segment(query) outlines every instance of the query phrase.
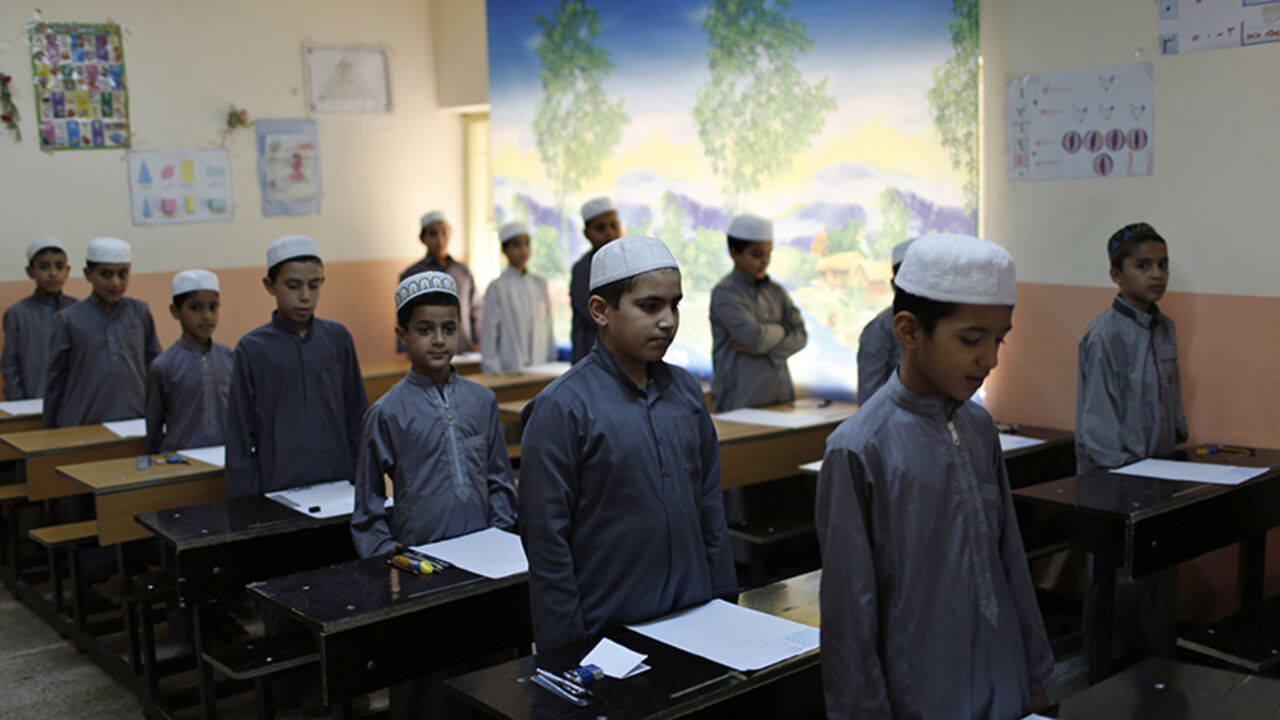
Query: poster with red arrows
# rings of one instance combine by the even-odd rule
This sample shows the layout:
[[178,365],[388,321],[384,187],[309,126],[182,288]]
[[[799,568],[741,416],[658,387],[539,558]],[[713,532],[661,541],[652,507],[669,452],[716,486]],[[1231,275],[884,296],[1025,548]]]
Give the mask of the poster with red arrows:
[[1006,85],[1005,109],[1008,174],[1009,180],[1045,180],[1150,175],[1153,149],[1152,119],[1154,102],[1152,65],[1145,63],[1008,78]]

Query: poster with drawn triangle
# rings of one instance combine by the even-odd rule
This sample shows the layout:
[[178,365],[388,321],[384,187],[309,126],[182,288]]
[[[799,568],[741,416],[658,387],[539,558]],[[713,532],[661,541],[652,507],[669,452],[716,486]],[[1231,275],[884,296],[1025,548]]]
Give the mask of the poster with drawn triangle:
[[132,219],[135,226],[148,226],[204,222],[228,222],[234,220],[234,210],[229,151],[225,149],[203,150],[132,150],[127,153],[127,161]]
[[391,111],[391,99],[388,55],[386,49],[378,46],[346,45],[308,45],[304,52],[309,108],[314,112],[386,113]]
[[1146,63],[1013,77],[1007,79],[1005,105],[1007,169],[1010,181],[1121,177],[1150,175],[1154,147],[1153,122],[1154,94],[1152,64]]

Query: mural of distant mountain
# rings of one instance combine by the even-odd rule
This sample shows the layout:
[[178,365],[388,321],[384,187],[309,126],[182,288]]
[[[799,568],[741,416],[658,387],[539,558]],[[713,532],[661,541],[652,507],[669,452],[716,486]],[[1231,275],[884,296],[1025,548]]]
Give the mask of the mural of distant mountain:
[[976,232],[974,160],[966,139],[976,137],[976,96],[962,82],[976,72],[976,4],[971,0],[662,0],[641,4],[620,0],[488,0],[493,191],[496,220],[523,219],[534,229],[532,270],[549,280],[557,336],[568,338],[568,268],[587,248],[577,207],[590,196],[613,196],[627,233],[660,236],[681,262],[685,296],[680,333],[667,359],[705,376],[710,370],[709,290],[731,267],[723,235],[734,212],[750,211],[773,219],[776,239],[770,274],[792,293],[808,324],[810,345],[790,361],[793,376],[808,391],[828,397],[852,397],[857,339],[864,324],[892,299],[890,249],[902,240],[935,232]]

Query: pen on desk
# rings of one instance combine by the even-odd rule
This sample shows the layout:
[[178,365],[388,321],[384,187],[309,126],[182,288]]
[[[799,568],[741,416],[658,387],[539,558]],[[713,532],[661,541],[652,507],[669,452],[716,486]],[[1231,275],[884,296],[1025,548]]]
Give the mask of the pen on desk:
[[535,674],[529,679],[535,684],[547,690],[557,696],[579,707],[586,707],[589,703],[585,698],[574,695],[550,680],[545,675]]
[[438,572],[447,568],[452,567],[451,563],[429,555],[410,549],[406,549],[402,552],[406,556],[430,563]]
[[412,573],[416,575],[431,574],[435,572],[435,568],[429,563],[417,560],[401,554],[397,554],[388,559],[388,563],[395,567]]
[[540,676],[545,678],[567,692],[576,696],[594,696],[591,691],[572,681],[564,678],[541,668],[535,668],[536,673]]

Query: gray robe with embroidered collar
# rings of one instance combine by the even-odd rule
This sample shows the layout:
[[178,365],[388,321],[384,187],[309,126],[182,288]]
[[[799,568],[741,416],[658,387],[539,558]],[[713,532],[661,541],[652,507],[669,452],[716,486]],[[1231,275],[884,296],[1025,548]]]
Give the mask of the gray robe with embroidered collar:
[[[370,408],[365,416],[356,479],[355,507],[351,519],[352,537],[362,558],[390,554],[396,543],[411,546],[445,539],[491,527],[514,531],[516,494],[494,392],[451,371],[448,382],[440,388],[430,379],[411,370]],[[384,474],[392,480],[395,508],[388,518]]]
[[508,267],[487,288],[484,301],[486,321],[482,328],[481,350],[483,355],[481,371],[492,374],[519,370],[530,365],[553,362],[556,358],[556,346],[552,331],[551,312],[546,282],[536,275]]
[[55,315],[55,326],[50,345],[43,409],[43,425],[47,428],[75,426],[143,417],[145,404],[145,375],[149,365],[162,351],[147,302],[125,296],[109,311],[96,295],[92,295]]
[[232,371],[232,351],[229,347],[212,341],[207,348],[180,336],[178,341],[153,361],[148,371],[146,401],[147,453],[156,453],[211,446],[223,445],[226,420],[226,410]]
[[689,372],[662,362],[650,364],[647,388],[636,387],[607,348],[598,343],[590,354],[544,390],[524,410],[519,522],[528,559],[534,637],[540,650],[549,650],[599,635],[623,625],[650,619],[718,597],[736,597],[736,576],[724,518],[717,437],[698,382]]
[[307,334],[302,337],[273,310],[271,321],[243,336],[235,348],[225,434],[227,497],[251,496],[298,486],[338,480],[353,481],[363,419],[368,403],[352,338],[344,325],[315,317]]
[[1116,468],[1136,461],[1170,452],[1177,443],[1188,440],[1188,429],[1182,403],[1175,324],[1153,304],[1149,314],[1130,306],[1118,294],[1110,307],[1091,320],[1079,344],[1076,443],[1077,473]]
[[6,310],[3,318],[4,344],[0,359],[0,372],[3,376],[5,399],[11,401],[42,397],[50,343],[54,328],[54,314],[75,304],[78,300],[62,293],[54,299],[38,291],[15,303]]
[[857,389],[859,405],[864,404],[897,370],[901,355],[901,348],[893,329],[893,311],[891,306],[875,316],[864,328],[860,336],[857,354],[858,384]]
[[[710,314],[713,342],[713,374],[712,381],[713,411],[720,412],[746,407],[770,405],[794,400],[795,394],[787,363],[788,358],[803,349],[807,343],[807,332],[801,315],[784,288],[766,277],[758,281],[735,269],[717,284],[711,293]],[[734,343],[748,348],[754,355],[736,350]]]
[[[400,280],[422,272],[433,271],[443,272],[451,276],[456,282],[460,301],[460,319],[458,353],[463,353],[475,350],[480,337],[480,332],[482,325],[483,299],[477,296],[473,275],[466,264],[447,255],[443,265],[428,253],[424,258],[405,269],[400,276]],[[397,342],[398,351],[405,352],[403,345]]]
[[591,265],[595,250],[593,249],[585,253],[571,268],[570,296],[572,314],[571,333],[571,363],[576,363],[590,353],[597,339],[598,328],[589,313],[588,302],[590,295],[589,282]]
[[829,436],[819,481],[815,517],[823,555],[821,594],[823,680],[828,718],[963,720],[1020,718],[1031,710],[1031,693],[1042,690],[1054,667],[1031,581],[996,431],[988,413],[973,403],[961,403],[947,420],[948,400],[911,393],[895,373],[873,397]]

